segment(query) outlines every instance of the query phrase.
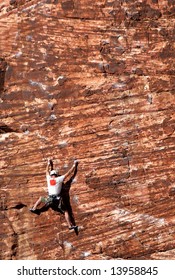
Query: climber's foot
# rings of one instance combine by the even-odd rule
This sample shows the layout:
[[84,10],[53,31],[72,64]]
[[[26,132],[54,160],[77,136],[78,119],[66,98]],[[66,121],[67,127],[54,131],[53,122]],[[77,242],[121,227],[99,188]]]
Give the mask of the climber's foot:
[[78,226],[73,226],[69,227],[69,229],[70,230],[74,229],[74,230],[78,229]]
[[30,208],[29,211],[38,215],[40,214],[40,211],[37,209]]

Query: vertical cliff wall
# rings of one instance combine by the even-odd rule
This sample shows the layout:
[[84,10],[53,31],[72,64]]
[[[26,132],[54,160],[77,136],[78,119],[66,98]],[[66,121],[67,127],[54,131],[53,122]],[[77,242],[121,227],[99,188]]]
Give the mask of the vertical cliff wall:
[[[175,258],[175,223],[174,146],[175,62],[174,58],[175,10],[174,1],[166,0],[121,1],[107,0],[30,0],[9,1],[5,0],[0,2],[0,110],[1,114],[0,125],[0,208],[1,225],[0,230],[0,259],[110,259],[114,258],[133,259],[162,259]],[[63,216],[50,209],[38,216],[27,211],[40,195],[46,195],[45,169],[48,157],[52,157],[57,168],[63,173],[67,171],[76,157],[80,161],[76,177],[70,189],[70,200],[74,216],[79,229],[78,235],[68,230]]]

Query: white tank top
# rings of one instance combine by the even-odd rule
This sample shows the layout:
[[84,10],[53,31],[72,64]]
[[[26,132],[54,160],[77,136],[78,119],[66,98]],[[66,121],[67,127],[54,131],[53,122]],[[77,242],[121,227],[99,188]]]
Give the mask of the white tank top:
[[59,195],[61,193],[62,185],[63,182],[65,177],[64,175],[54,178],[53,179],[50,175],[47,175],[46,179],[47,177],[48,193],[50,195]]

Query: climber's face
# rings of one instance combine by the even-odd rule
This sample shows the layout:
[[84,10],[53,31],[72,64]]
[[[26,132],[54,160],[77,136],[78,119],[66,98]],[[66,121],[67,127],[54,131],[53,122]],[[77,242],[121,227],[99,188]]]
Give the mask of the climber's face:
[[55,175],[51,175],[51,178],[55,178],[58,177],[54,174]]

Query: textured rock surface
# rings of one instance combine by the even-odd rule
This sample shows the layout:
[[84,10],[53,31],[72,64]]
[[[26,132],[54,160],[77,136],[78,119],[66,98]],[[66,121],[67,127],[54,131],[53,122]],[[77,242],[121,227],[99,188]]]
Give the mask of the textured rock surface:
[[[175,10],[174,1],[166,0],[129,1],[97,0],[49,0],[13,1],[1,0],[0,7],[0,110],[1,114],[0,125],[0,196],[1,200],[0,259],[111,259],[115,258],[132,259],[175,259],[175,205],[174,200],[175,192],[174,133],[175,75],[174,45],[175,23],[174,14]],[[28,209],[40,195],[45,195],[46,189],[45,176],[46,158],[53,156],[56,167],[60,167],[61,173],[67,171],[75,157],[80,160],[77,176],[70,190],[71,204],[75,218],[80,230],[78,236],[68,230],[63,216],[50,210],[38,216],[31,214]]]

